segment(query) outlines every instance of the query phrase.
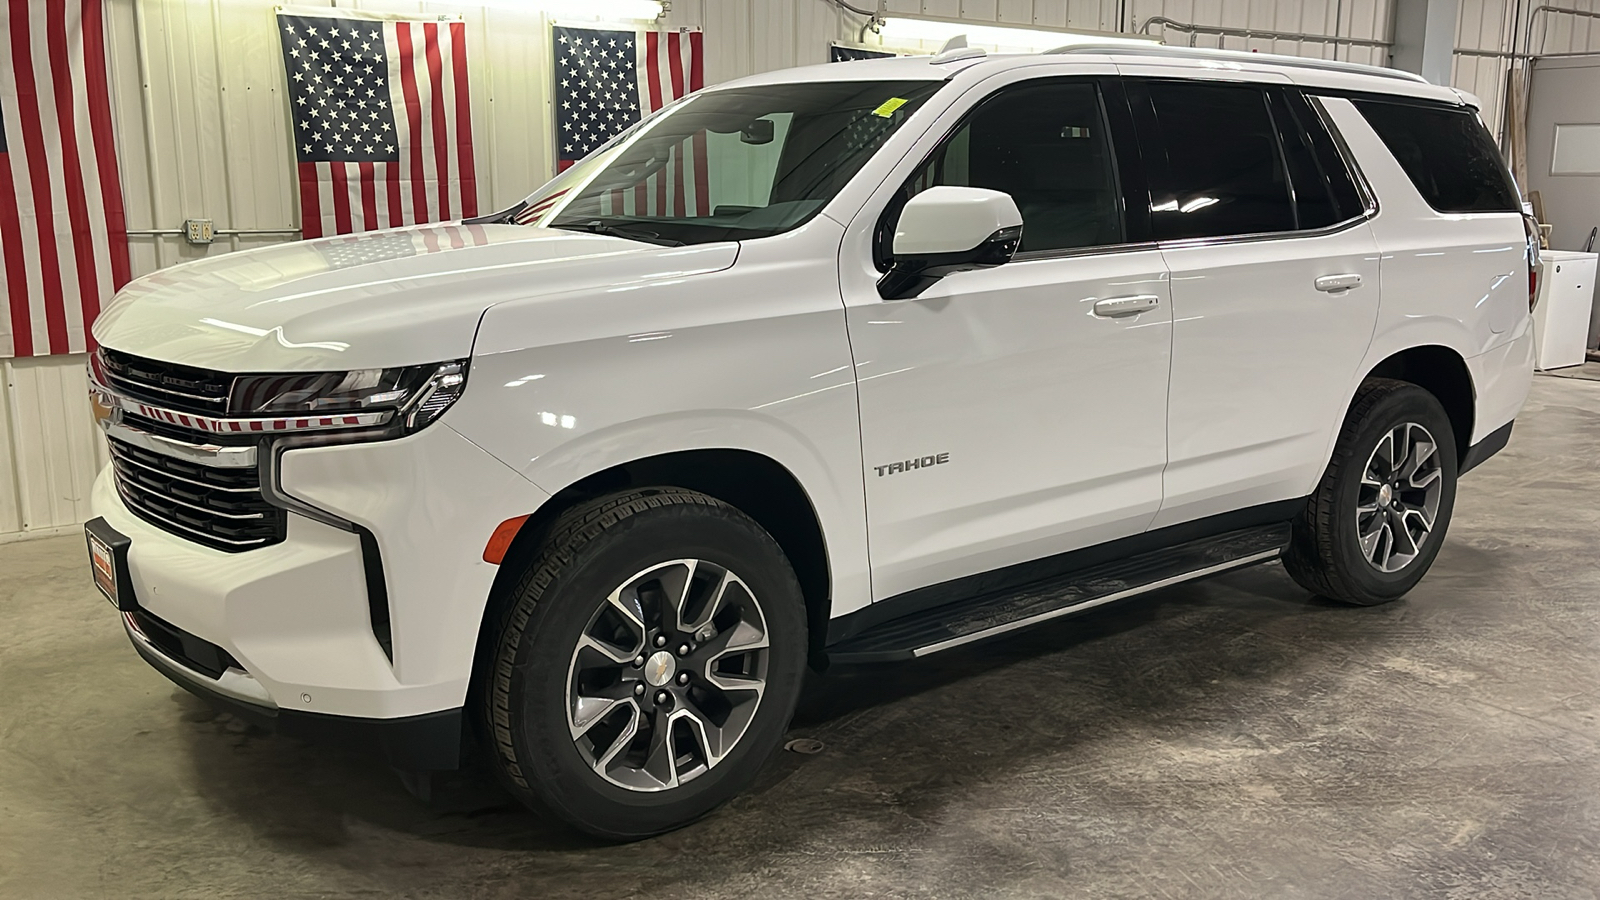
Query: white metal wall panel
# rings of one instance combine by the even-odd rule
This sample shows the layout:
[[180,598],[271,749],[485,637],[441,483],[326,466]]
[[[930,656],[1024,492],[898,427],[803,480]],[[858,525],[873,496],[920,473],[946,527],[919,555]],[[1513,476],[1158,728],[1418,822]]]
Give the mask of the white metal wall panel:
[[13,464],[19,477],[14,500],[16,531],[36,531],[73,525],[87,519],[89,494],[95,475],[105,462],[105,450],[92,421],[84,369],[85,358],[82,354],[65,357],[12,361],[7,364],[8,388],[6,403],[11,412]]
[[0,362],[0,535],[20,532],[22,528],[19,496],[18,468],[14,460],[12,428],[13,417],[10,400],[13,381],[10,361]]

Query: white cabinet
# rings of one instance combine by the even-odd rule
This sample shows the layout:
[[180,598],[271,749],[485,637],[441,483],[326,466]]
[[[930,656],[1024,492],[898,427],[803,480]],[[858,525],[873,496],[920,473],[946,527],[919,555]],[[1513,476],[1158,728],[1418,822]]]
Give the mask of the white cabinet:
[[1542,252],[1543,266],[1539,286],[1539,299],[1533,314],[1536,343],[1535,368],[1541,371],[1584,364],[1597,267],[1597,254],[1554,250]]

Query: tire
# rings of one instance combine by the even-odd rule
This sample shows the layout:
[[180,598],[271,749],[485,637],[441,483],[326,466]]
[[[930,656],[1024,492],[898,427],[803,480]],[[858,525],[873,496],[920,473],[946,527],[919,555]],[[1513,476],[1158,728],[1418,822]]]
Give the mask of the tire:
[[807,658],[806,609],[798,581],[780,547],[758,524],[731,506],[702,494],[673,487],[631,491],[581,505],[561,516],[513,590],[492,640],[493,655],[482,692],[482,723],[498,775],[517,798],[536,810],[546,810],[583,832],[606,840],[629,841],[672,830],[708,813],[747,787],[780,744],[799,696]]
[[[1346,416],[1326,472],[1294,526],[1291,543],[1283,558],[1285,568],[1298,584],[1317,595],[1357,605],[1378,605],[1405,595],[1425,575],[1441,548],[1453,509],[1459,460],[1451,420],[1432,393],[1407,382],[1374,378],[1363,383]],[[1391,447],[1396,467],[1385,456],[1385,446]]]

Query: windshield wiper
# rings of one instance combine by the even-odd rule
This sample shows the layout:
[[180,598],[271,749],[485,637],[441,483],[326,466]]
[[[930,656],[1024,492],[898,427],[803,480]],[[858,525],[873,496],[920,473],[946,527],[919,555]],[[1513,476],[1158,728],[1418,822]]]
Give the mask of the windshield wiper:
[[552,224],[550,227],[566,230],[576,230],[625,238],[665,246],[684,246],[684,242],[662,237],[656,232],[642,229],[641,225],[626,223],[619,224],[600,219],[592,219],[582,222]]

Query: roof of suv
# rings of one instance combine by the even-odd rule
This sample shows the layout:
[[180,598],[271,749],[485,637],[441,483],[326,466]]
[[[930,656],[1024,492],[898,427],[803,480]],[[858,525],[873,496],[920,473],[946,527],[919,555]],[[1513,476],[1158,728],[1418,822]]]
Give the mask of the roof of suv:
[[1280,55],[1129,42],[1075,44],[1041,54],[975,54],[968,56],[912,56],[822,64],[774,71],[733,81],[723,86],[737,86],[817,81],[870,80],[945,80],[960,74],[975,80],[1007,70],[1036,66],[1105,65],[1161,67],[1168,75],[1184,69],[1200,72],[1232,71],[1277,74],[1296,84],[1322,89],[1398,95],[1478,107],[1477,97],[1453,89],[1430,84],[1418,76],[1398,70],[1338,61]]

